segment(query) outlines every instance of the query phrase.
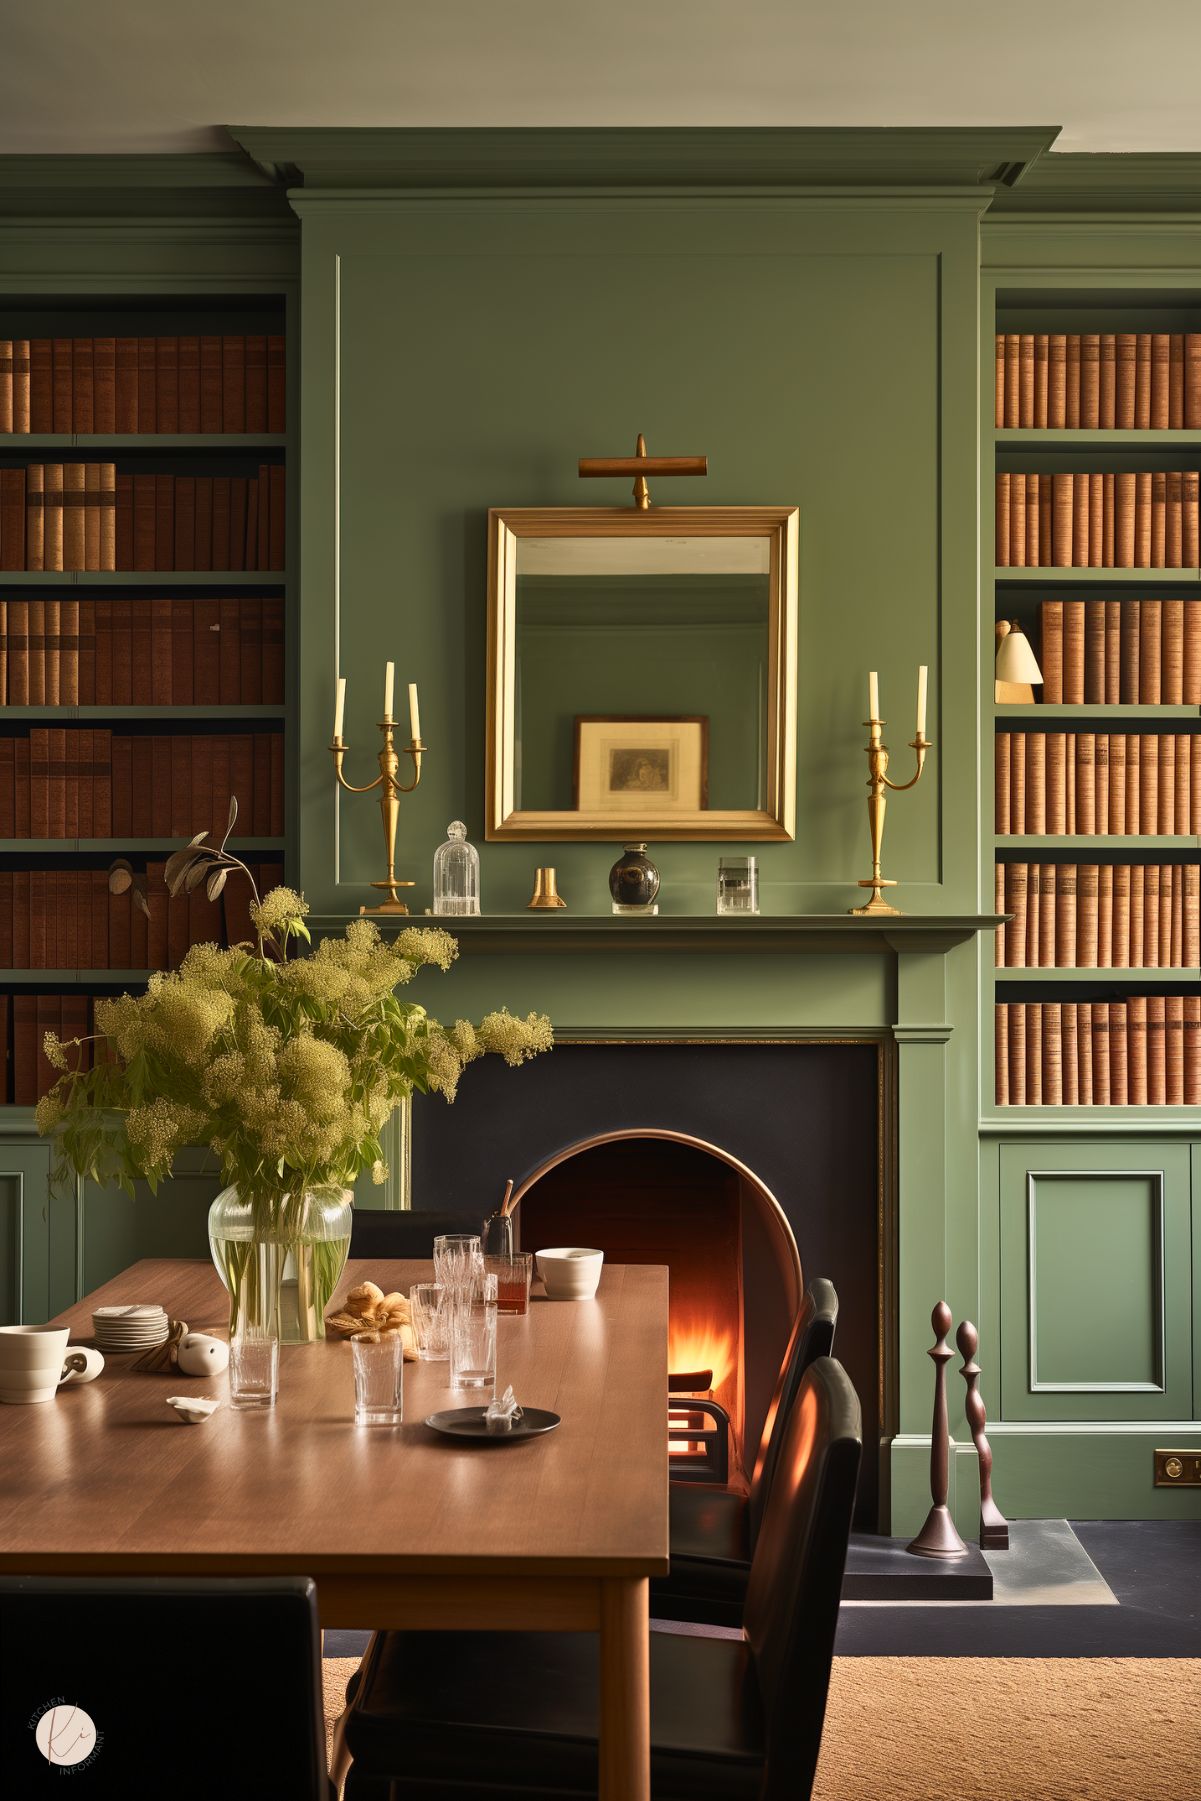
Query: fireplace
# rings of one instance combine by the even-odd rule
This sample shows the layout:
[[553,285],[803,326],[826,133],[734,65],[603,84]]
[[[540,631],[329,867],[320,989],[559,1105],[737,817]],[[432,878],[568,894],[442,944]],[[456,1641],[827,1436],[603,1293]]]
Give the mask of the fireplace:
[[874,1041],[808,1042],[728,1039],[583,1042],[560,1039],[553,1053],[516,1073],[484,1062],[470,1069],[451,1108],[436,1097],[415,1097],[413,1131],[413,1204],[482,1217],[499,1207],[507,1178],[513,1178],[518,1229],[527,1250],[554,1243],[595,1244],[613,1259],[666,1263],[672,1272],[671,1368],[712,1370],[712,1391],[732,1415],[738,1456],[750,1464],[803,1281],[818,1274],[832,1279],[841,1299],[836,1351],[855,1383],[863,1407],[865,1451],[856,1518],[858,1529],[873,1530],[878,1522],[878,1462],[885,1364],[882,1325],[886,1268],[882,1112],[888,1049]]

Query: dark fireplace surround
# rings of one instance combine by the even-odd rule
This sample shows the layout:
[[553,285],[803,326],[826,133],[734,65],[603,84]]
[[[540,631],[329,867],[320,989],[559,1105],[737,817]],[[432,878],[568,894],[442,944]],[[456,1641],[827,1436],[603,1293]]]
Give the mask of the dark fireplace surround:
[[418,1096],[413,1112],[413,1206],[446,1208],[478,1219],[499,1207],[507,1179],[513,1178],[519,1239],[527,1250],[564,1242],[597,1246],[614,1260],[665,1263],[671,1271],[670,1370],[713,1370],[712,1393],[732,1414],[735,1467],[749,1476],[776,1372],[804,1281],[819,1274],[832,1279],[841,1298],[836,1351],[853,1379],[863,1407],[865,1458],[856,1517],[861,1529],[878,1524],[882,1377],[884,1046],[873,1042],[710,1041],[559,1042],[553,1054],[515,1073],[487,1062],[470,1070],[453,1105]]

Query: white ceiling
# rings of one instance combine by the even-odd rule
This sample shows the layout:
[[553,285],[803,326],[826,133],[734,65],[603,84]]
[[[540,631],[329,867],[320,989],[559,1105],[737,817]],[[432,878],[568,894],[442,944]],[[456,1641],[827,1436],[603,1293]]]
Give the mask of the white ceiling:
[[1,0],[0,153],[193,151],[228,147],[221,124],[377,126],[893,126],[1062,124],[1062,151],[1201,151],[1201,0],[1009,0],[1003,7],[974,0],[680,0],[199,0]]

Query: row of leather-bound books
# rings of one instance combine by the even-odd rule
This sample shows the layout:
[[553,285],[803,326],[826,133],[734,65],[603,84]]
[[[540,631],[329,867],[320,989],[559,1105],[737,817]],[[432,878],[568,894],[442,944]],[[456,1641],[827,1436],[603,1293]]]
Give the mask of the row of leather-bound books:
[[0,470],[0,570],[57,572],[257,570],[283,571],[286,545],[286,474],[284,464],[260,464],[257,476],[209,476],[119,473],[114,462],[93,461],[37,464]]
[[995,423],[998,428],[1041,429],[1181,429],[1201,426],[1201,333],[1093,332],[1076,333],[996,332],[995,337]]
[[281,597],[223,595],[219,598],[60,598],[0,599],[0,705],[171,705],[282,704],[284,697],[284,604]]
[[[191,893],[169,895],[164,882],[165,861],[149,861],[135,888],[112,894],[107,868],[0,870],[0,967],[73,971],[84,969],[146,970],[176,968],[191,945],[199,943],[232,944],[254,938],[249,915],[250,889],[244,878],[235,874],[217,901],[210,901],[203,883]],[[279,864],[251,864],[260,894],[282,878]]]
[[207,334],[201,335],[119,336],[0,339],[0,433],[171,434],[284,433],[286,408],[285,340],[278,334]]
[[996,931],[995,964],[1006,967],[1077,968],[1201,968],[1201,866],[1198,862],[1114,863],[1023,862],[1006,860],[995,865],[995,905],[997,912],[1013,916]]
[[1201,1105],[1201,994],[1166,995],[1158,994],[1110,1000],[1000,1003],[995,1007],[995,1096],[998,1106]]
[[1105,597],[1080,600],[1045,600],[1040,603],[1040,667],[1043,678],[1042,699],[1050,703],[1087,704],[1201,704],[1201,603],[1181,598],[1150,599]]
[[27,734],[0,737],[0,839],[109,839],[190,836],[202,829],[223,836],[232,796],[239,801],[238,834],[281,837],[284,829],[283,733],[276,731],[233,733],[116,734],[105,728],[32,728]]
[[1189,835],[1201,832],[1201,732],[1104,733],[1078,729],[1069,731],[998,730],[995,735],[995,829],[998,835]]
[[1001,567],[1196,568],[1201,554],[1201,475],[1195,470],[1045,473],[998,471],[995,477],[995,563]]

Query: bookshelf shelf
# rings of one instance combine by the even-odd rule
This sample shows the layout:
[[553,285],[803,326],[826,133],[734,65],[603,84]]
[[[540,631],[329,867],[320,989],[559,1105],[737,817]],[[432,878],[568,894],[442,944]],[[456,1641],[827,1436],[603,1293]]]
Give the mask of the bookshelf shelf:
[[192,722],[200,720],[274,722],[287,718],[287,710],[283,705],[246,703],[237,705],[112,705],[6,706],[0,709],[0,723],[27,723],[74,721],[135,721]]
[[1110,851],[1119,856],[1126,851],[1141,851],[1172,850],[1186,853],[1201,850],[1201,835],[1133,835],[1111,834],[1045,835],[996,835],[993,840],[997,851],[1052,850],[1077,851],[1100,850]]
[[1119,448],[1201,448],[1201,430],[1194,428],[1176,429],[994,428],[994,442],[997,448],[1096,449]]
[[237,588],[241,587],[280,588],[287,582],[284,571],[219,571],[0,571],[0,589],[47,588],[84,586],[119,589],[125,587],[149,587],[164,589],[172,586]]
[[29,450],[110,450],[118,454],[129,451],[227,451],[233,453],[266,450],[286,450],[286,434],[243,434],[231,433],[209,434],[131,433],[127,434],[33,433],[27,434],[0,434],[0,454],[7,456]]
[[1201,969],[1188,967],[1081,967],[1075,966],[1039,967],[1008,966],[994,968],[993,977],[1000,984],[1014,983],[1047,985],[1102,984],[1135,985],[1158,984],[1179,988],[1180,984],[1201,982]]
[[1196,567],[1182,568],[1145,567],[1135,568],[1101,567],[1038,566],[994,566],[993,579],[997,586],[1040,584],[1100,585],[1135,584],[1145,587],[1151,584],[1193,587],[1201,586],[1201,569]]
[[[68,838],[51,839],[11,838],[0,839],[0,854],[11,856],[92,853],[107,853],[117,857],[127,852],[152,854],[173,851],[186,841],[186,834],[170,837],[122,838],[118,839]],[[239,855],[252,852],[283,852],[286,840],[279,837],[260,837],[230,838],[230,847]]]
[[1086,725],[1089,720],[1201,720],[1201,706],[1189,704],[1109,703],[995,703],[994,712],[997,719],[1038,721],[1059,720],[1075,725]]
[[106,984],[146,983],[151,972],[143,969],[24,969],[0,969],[0,987],[49,988],[76,985],[100,986]]

